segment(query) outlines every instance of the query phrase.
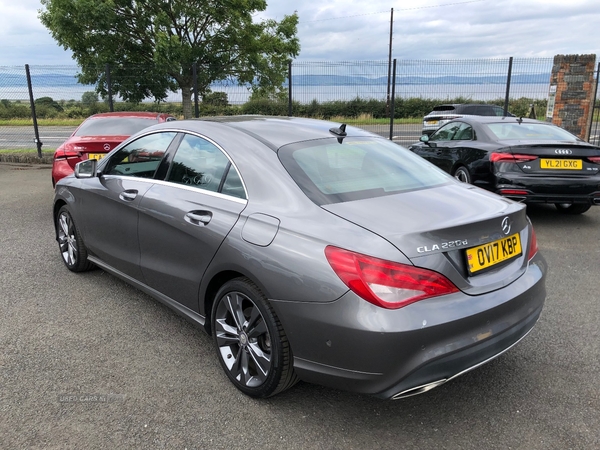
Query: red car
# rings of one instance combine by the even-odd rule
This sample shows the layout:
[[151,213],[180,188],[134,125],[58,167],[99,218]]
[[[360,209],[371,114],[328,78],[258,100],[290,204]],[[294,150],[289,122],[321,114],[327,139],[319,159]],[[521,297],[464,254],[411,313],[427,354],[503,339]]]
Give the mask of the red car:
[[168,114],[162,114],[151,112],[113,112],[93,115],[86,119],[60,147],[54,153],[52,172],[52,182],[54,187],[58,180],[72,173],[76,164],[84,159],[100,159],[116,146],[132,135],[147,127],[158,123],[176,120],[176,118]]

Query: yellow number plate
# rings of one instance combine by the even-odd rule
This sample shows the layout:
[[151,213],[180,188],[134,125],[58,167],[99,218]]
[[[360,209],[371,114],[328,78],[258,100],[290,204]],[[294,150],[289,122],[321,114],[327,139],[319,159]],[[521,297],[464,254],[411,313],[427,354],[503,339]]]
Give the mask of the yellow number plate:
[[550,169],[573,170],[582,170],[582,160],[562,159],[540,159],[540,165],[541,169]]
[[99,160],[103,158],[103,157],[107,155],[105,153],[101,154],[93,153],[89,153],[88,155],[88,159],[94,159]]
[[466,250],[467,260],[469,268],[469,272],[472,274],[502,262],[518,256],[522,254],[522,250],[521,246],[520,237],[518,233],[508,236],[508,237],[475,247]]
[[440,122],[437,120],[428,120],[430,121],[426,121],[427,125],[436,125]]

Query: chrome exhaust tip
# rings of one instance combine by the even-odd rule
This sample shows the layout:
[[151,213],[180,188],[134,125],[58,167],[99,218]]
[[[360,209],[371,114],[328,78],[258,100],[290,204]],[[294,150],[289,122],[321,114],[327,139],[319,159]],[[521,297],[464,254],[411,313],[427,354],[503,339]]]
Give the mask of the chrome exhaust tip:
[[433,382],[419,386],[408,389],[396,394],[391,397],[392,400],[396,400],[413,396],[421,394],[431,390],[441,385],[446,383],[449,379],[443,379]]
[[600,197],[595,197],[592,202],[595,205],[600,205]]

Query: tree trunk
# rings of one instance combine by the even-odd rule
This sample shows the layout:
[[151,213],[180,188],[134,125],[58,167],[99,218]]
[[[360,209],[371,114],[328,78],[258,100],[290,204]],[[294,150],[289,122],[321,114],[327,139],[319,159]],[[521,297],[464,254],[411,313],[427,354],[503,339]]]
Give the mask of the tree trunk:
[[191,93],[192,89],[191,86],[183,85],[181,86],[182,98],[182,103],[184,119],[189,119],[193,117],[192,110],[192,104]]

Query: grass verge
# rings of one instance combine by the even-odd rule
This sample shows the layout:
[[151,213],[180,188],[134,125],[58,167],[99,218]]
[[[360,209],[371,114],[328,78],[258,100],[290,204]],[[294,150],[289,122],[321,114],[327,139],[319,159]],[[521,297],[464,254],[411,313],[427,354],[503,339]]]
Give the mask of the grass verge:
[[[38,126],[71,126],[75,127],[79,125],[84,119],[78,118],[80,119],[37,119]],[[33,126],[33,123],[31,119],[2,119],[0,122],[0,126]]]
[[[0,149],[0,154],[37,154],[37,150],[36,148],[33,148],[29,149]],[[49,155],[53,155],[54,151],[55,150],[42,150],[43,155],[47,154]]]

